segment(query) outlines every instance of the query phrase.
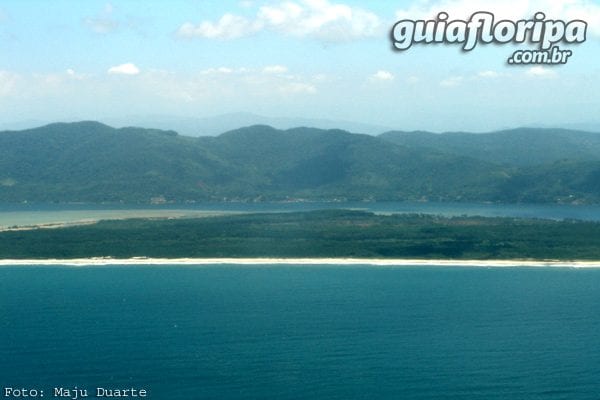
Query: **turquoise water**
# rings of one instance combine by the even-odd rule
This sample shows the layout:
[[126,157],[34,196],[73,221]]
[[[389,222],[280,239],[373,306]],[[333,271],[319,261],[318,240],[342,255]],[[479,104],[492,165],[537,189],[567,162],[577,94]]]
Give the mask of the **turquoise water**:
[[108,267],[71,268],[35,267],[0,268],[0,387],[39,388],[50,398],[54,387],[88,388],[93,399],[95,387],[146,389],[150,399],[600,399],[600,312],[600,270],[508,268],[504,269],[332,267],[264,267],[234,266],[182,267]]

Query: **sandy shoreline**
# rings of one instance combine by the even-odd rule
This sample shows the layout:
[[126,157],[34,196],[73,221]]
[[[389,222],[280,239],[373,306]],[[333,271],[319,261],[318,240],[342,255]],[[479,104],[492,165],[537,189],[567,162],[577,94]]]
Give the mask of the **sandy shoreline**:
[[99,222],[99,220],[79,220],[79,221],[47,223],[31,225],[27,225],[10,227],[1,227],[0,232],[28,231],[32,230],[45,229],[55,229],[79,226],[91,225],[95,224]]
[[119,265],[134,266],[168,265],[172,266],[233,265],[267,265],[272,266],[279,265],[312,266],[326,265],[331,266],[357,266],[410,267],[415,266],[438,267],[473,267],[486,268],[511,267],[576,268],[600,268],[600,261],[516,260],[460,260],[438,259],[425,260],[415,259],[368,259],[346,258],[172,258],[174,259],[137,257],[125,259],[103,258],[53,259],[36,260],[32,259],[0,259],[0,266],[25,266],[29,265],[50,266],[115,266]]
[[26,231],[42,229],[54,229],[88,225],[92,225],[104,221],[121,221],[131,219],[149,219],[158,220],[173,219],[200,218],[227,215],[240,214],[240,212],[234,211],[216,211],[194,210],[142,210],[93,210],[91,216],[87,215],[83,216],[88,211],[64,211],[59,213],[63,214],[62,218],[53,217],[50,221],[30,223],[20,221],[15,215],[19,214],[28,215],[33,214],[28,212],[20,212],[4,213],[10,215],[0,218],[0,232],[22,231]]

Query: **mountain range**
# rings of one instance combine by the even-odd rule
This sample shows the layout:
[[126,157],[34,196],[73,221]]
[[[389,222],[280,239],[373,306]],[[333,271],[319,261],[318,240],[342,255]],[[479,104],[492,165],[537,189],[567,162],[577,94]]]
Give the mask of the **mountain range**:
[[264,125],[257,125],[231,130],[216,136],[189,137],[180,135],[176,131],[130,127],[116,129],[97,122],[88,121],[72,123],[56,123],[28,130],[0,132],[0,202],[113,202],[136,203],[161,202],[296,200],[357,200],[380,201],[390,200],[585,203],[600,202],[600,134],[560,129],[516,129],[485,134],[409,132],[392,131],[376,136],[352,133],[337,129],[295,128],[283,130]]
[[[323,129],[341,129],[353,132],[358,132],[375,135],[392,129],[385,126],[352,121],[309,118],[272,117],[246,112],[236,112],[204,117],[198,117],[161,114],[117,116],[102,118],[101,122],[114,127],[121,127],[134,126],[154,129],[175,130],[181,135],[194,137],[201,136],[215,136],[227,131],[244,126],[261,125],[268,125],[280,129],[288,129],[300,126],[308,126]],[[41,120],[30,119],[12,122],[6,122],[0,121],[0,130],[21,130],[33,128],[48,124]]]

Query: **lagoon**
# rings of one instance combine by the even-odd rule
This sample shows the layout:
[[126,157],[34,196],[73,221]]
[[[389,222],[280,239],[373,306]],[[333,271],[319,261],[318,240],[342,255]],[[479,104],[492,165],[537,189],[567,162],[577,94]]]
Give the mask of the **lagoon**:
[[417,213],[450,216],[472,216],[495,217],[533,218],[561,220],[570,219],[588,221],[600,221],[600,205],[517,204],[405,202],[288,202],[240,203],[223,203],[171,204],[162,205],[88,204],[0,204],[0,230],[15,226],[22,226],[66,224],[91,222],[103,219],[200,217],[232,213],[311,211],[326,209],[346,209],[370,211],[375,213],[386,214],[402,213],[409,214]]

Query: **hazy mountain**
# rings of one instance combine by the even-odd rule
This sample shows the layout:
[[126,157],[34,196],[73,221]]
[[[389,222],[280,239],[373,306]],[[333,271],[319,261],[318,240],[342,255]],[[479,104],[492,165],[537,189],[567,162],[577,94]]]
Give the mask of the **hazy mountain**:
[[391,129],[388,127],[356,122],[321,119],[297,118],[277,118],[239,112],[204,118],[183,117],[164,115],[142,116],[133,116],[121,118],[104,119],[107,124],[114,126],[137,126],[151,128],[174,130],[184,136],[213,136],[245,126],[260,125],[268,125],[280,129],[288,129],[301,126],[325,129],[338,129],[369,134],[379,134]]
[[44,125],[49,123],[46,121],[31,119],[27,120],[22,120],[10,122],[0,122],[0,131],[9,130],[19,130],[30,129]]
[[223,182],[221,165],[201,148],[193,144],[193,139],[182,137],[171,131],[149,130],[134,128],[115,129],[96,122],[83,122],[66,124],[53,124],[31,130],[0,133],[0,199],[7,201],[147,201],[168,192],[179,198],[200,196],[203,192],[195,185],[198,179],[211,182]]
[[265,126],[254,126],[227,132],[215,138],[201,138],[200,141],[205,148],[255,177],[260,177],[262,184],[256,187],[259,195],[262,190],[276,193],[281,197],[287,196],[314,197],[315,193],[328,198],[338,198],[351,197],[356,199],[369,198],[420,198],[424,196],[459,199],[481,191],[479,185],[482,179],[497,179],[503,175],[499,167],[465,157],[449,156],[436,152],[414,152],[400,146],[393,146],[373,136],[349,133],[341,130],[323,130],[311,128],[296,128],[284,131]]
[[538,124],[534,126],[536,127],[549,129],[547,128],[562,128],[572,130],[577,130],[591,132],[600,133],[600,121],[588,121],[584,122],[572,123],[567,123],[556,126],[549,126],[546,124]]
[[[294,198],[321,200],[339,199],[469,201],[544,201],[598,201],[600,197],[600,161],[576,159],[533,166],[500,165],[485,159],[488,149],[473,147],[474,158],[468,152],[411,143],[404,145],[390,143],[389,138],[403,134],[388,134],[381,137],[351,133],[341,130],[324,130],[312,128],[277,129],[261,125],[233,130],[214,137],[193,138],[179,135],[173,131],[136,128],[115,129],[96,122],[80,122],[67,124],[53,124],[29,130],[0,132],[0,201],[75,202],[150,202],[164,199],[168,201],[275,200]],[[565,154],[580,154],[566,146]],[[531,146],[528,153],[537,154],[540,150]]]
[[517,171],[496,188],[495,198],[500,201],[517,202],[579,202],[583,199],[591,200],[597,203],[600,199],[600,161],[578,162],[565,160],[546,165],[524,168]]
[[495,163],[516,166],[529,166],[545,164],[567,159],[581,161],[589,161],[600,160],[600,134],[587,132],[562,129],[520,128],[509,130],[499,131],[486,134],[476,134],[460,132],[437,134],[426,132],[386,132],[379,137],[392,143],[422,150],[426,148],[454,155],[467,156]]

